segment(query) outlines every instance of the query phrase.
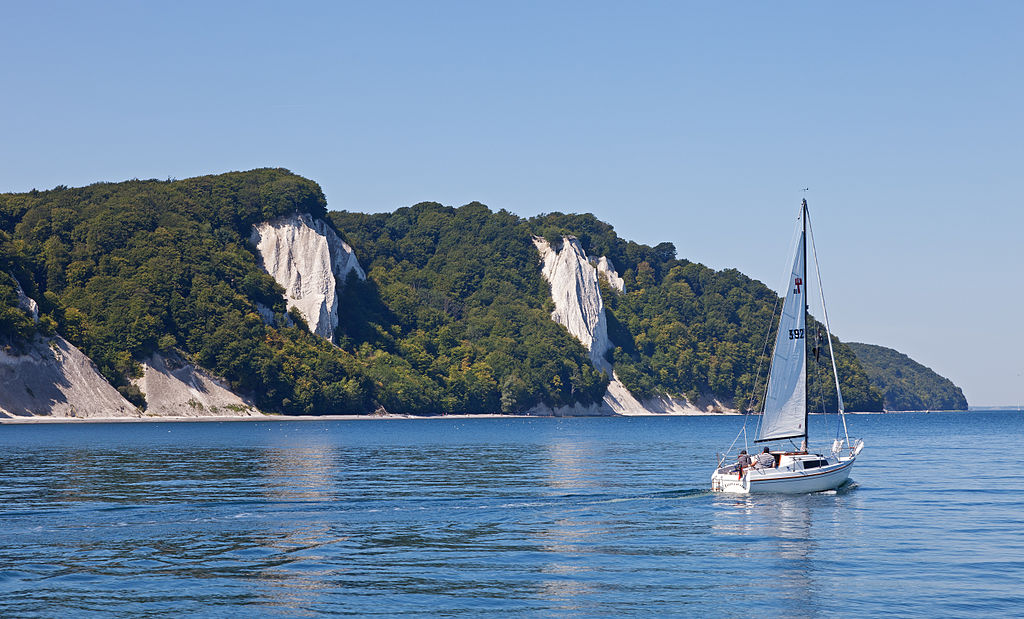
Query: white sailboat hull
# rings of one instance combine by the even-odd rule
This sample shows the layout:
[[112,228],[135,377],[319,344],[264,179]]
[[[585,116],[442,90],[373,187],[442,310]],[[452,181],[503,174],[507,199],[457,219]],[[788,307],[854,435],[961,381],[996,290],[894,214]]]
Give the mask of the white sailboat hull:
[[[800,494],[836,489],[847,481],[857,456],[851,456],[818,468],[802,469],[798,466],[766,469],[746,469],[741,475],[729,467],[717,470],[712,476],[712,490],[718,492],[741,493],[777,493]],[[800,465],[798,460],[794,465]]]

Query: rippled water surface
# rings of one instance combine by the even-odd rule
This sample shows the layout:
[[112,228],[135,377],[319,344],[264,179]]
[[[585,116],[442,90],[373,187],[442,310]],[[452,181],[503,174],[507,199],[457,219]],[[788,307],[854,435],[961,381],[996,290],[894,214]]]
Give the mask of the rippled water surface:
[[[878,616],[1018,616],[1024,613],[1024,472],[1014,461],[1024,434],[1024,416],[1018,413],[981,413],[850,416],[851,433],[868,442],[845,489],[816,495],[732,497],[707,493],[715,451],[725,450],[744,421],[738,417],[416,420],[293,422],[0,425],[0,617],[131,616],[501,615]],[[834,435],[835,419],[814,417],[810,428],[820,436]]]

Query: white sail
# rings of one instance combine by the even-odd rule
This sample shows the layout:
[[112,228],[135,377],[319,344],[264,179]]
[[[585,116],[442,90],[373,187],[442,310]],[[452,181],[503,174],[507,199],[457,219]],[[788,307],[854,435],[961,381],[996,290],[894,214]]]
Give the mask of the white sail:
[[806,299],[806,271],[805,266],[806,226],[797,245],[781,317],[771,366],[764,411],[757,440],[762,441],[806,436],[806,343],[805,339],[806,323],[805,317]]

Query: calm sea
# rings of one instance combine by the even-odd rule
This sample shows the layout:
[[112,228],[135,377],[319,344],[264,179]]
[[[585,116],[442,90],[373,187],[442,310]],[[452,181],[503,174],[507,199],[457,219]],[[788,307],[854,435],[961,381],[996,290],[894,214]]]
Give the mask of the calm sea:
[[[707,492],[716,452],[726,449],[743,423],[740,417],[416,420],[293,422],[100,424],[0,426],[0,617],[155,616],[484,615],[865,617],[884,615],[931,617],[1024,615],[1024,468],[1020,456],[1024,416],[1015,412],[849,416],[850,433],[868,442],[847,488],[805,496],[724,496]],[[835,417],[812,417],[811,429],[823,446],[835,432]]]

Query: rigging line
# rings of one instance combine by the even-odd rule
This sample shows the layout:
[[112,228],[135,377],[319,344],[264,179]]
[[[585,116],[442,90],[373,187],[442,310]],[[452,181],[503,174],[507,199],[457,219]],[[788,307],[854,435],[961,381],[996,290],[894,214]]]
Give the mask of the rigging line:
[[[815,382],[819,396],[822,415],[826,413],[824,394],[824,388],[822,374],[822,365],[816,354],[815,358],[816,378]],[[820,331],[819,329],[815,344],[817,348],[820,348]]]
[[775,322],[775,317],[779,307],[779,299],[776,295],[776,297],[771,320],[768,322],[764,342],[758,356],[758,361],[757,370],[755,374],[755,382],[752,389],[750,403],[748,407],[753,409],[757,401],[757,395],[758,391],[757,387],[760,379],[760,373],[764,363],[771,334],[772,328]]
[[817,257],[814,237],[809,215],[810,214],[805,212],[807,219],[807,224],[811,245],[823,314],[826,328],[826,335],[828,339],[830,357],[834,374],[839,414],[842,420],[843,427],[847,442],[849,445],[849,437],[845,417],[844,404],[841,391],[836,363],[836,359],[832,343],[831,331],[820,274],[820,270]]
[[733,441],[728,448],[723,456],[717,461],[719,462],[718,466],[720,467],[724,461],[724,457],[731,453],[733,448],[741,435],[745,436],[744,437],[744,443],[745,447],[747,446],[746,427],[746,420],[744,420],[744,424],[741,429],[737,434]]

